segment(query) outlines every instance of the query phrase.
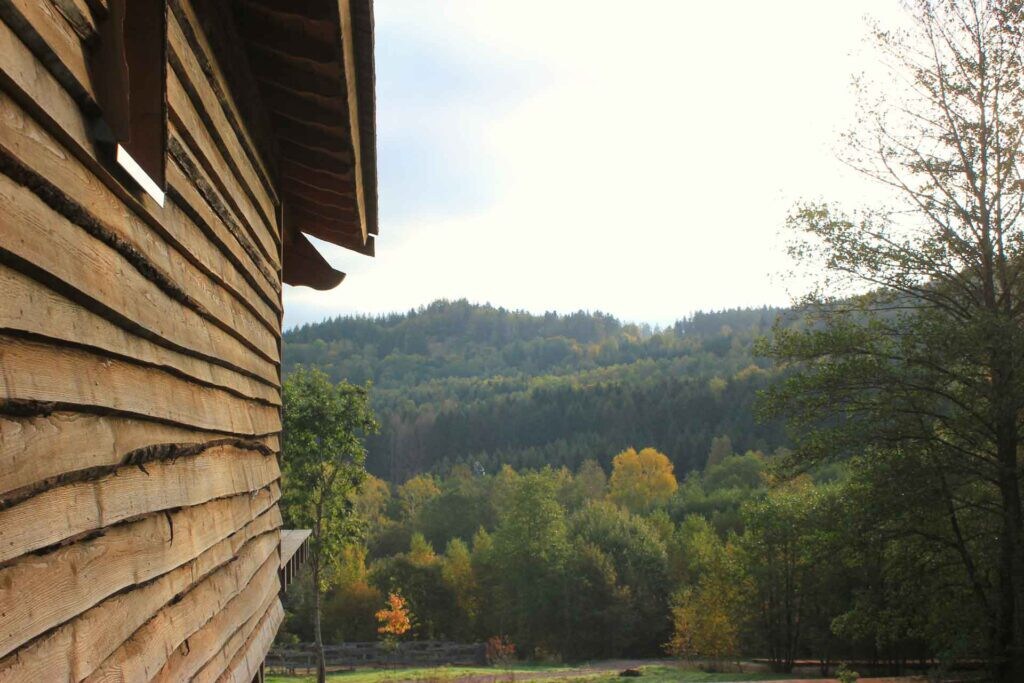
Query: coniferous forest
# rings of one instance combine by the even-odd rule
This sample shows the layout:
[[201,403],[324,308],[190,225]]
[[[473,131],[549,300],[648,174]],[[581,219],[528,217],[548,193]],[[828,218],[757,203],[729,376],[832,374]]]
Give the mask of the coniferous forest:
[[421,472],[443,474],[459,463],[493,472],[505,464],[518,468],[559,467],[577,468],[584,460],[595,459],[607,469],[614,454],[630,446],[651,446],[668,455],[680,474],[702,467],[714,437],[728,435],[737,451],[755,450],[770,453],[786,444],[780,421],[757,422],[752,408],[757,392],[769,382],[768,360],[754,356],[753,343],[786,313],[781,309],[761,308],[696,314],[662,330],[630,324],[600,313],[534,315],[462,301],[439,301],[416,311],[383,317],[341,317],[295,328],[285,334],[285,372],[299,365],[321,368],[331,379],[372,384],[371,401],[381,423],[380,433],[368,439],[368,468],[373,474],[398,482]]

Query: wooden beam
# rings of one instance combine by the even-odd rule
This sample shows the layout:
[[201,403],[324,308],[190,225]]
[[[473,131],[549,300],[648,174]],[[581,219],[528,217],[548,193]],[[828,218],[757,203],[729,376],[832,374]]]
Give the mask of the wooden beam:
[[[235,79],[230,88],[227,74],[223,73],[221,66],[212,49],[211,40],[221,43],[230,42],[219,34],[207,35],[201,25],[190,0],[170,0],[170,11],[197,65],[205,76],[205,81],[213,92],[223,112],[246,154],[273,200],[274,204],[278,203],[272,173],[268,164],[274,160],[263,156],[271,152],[264,139],[269,129],[266,119],[259,115],[257,103],[251,96],[258,92],[254,82],[249,79],[245,87]],[[257,138],[261,139],[261,144],[257,144]],[[244,109],[247,116],[241,115]],[[237,103],[235,97],[241,98]],[[237,65],[244,69],[244,65]]]
[[[271,263],[256,246],[256,242],[238,220],[204,170],[189,150],[186,144],[172,126],[168,142],[168,153],[174,164],[169,165],[170,195],[180,202],[179,206],[186,211],[197,225],[208,226],[208,232],[215,233],[227,247],[225,255],[229,258],[243,252],[248,259],[243,261],[243,271],[258,280],[261,291],[279,292],[280,283],[276,266]],[[250,270],[244,270],[245,264],[253,264]],[[226,239],[223,235],[230,235],[231,239]],[[222,231],[216,228],[222,226]]]
[[[0,148],[10,159],[10,163],[25,168],[23,183],[30,183],[42,193],[49,187],[58,188],[62,197],[53,197],[50,206],[68,213],[76,211],[94,221],[125,250],[131,249],[164,279],[177,285],[228,329],[235,328],[241,335],[257,339],[263,337],[268,349],[278,335],[278,312],[254,291],[234,268],[223,268],[223,255],[176,206],[166,206],[158,230],[143,220],[126,206],[77,160],[8,97],[0,94]],[[176,245],[178,249],[167,249],[167,242]]]
[[273,609],[274,604],[280,605],[280,601],[274,596],[268,596],[265,603],[240,627],[234,631],[220,649],[194,676],[191,683],[214,683],[227,669],[235,657],[240,653],[244,656],[244,647],[255,632],[269,610]]
[[[212,140],[217,144],[224,158],[252,201],[260,207],[264,216],[272,217],[276,211],[277,203],[275,191],[268,178],[260,174],[257,167],[246,152],[244,143],[233,126],[226,112],[227,108],[216,93],[209,77],[202,69],[199,58],[195,55],[173,13],[169,13],[168,29],[169,55],[171,66],[197,112],[210,132]],[[173,107],[175,102],[171,99],[170,103]],[[271,220],[272,227],[278,228]]]
[[[137,201],[97,163],[85,124],[76,108],[63,116],[60,125],[70,127],[72,138],[57,139],[38,122],[44,117],[28,113],[6,94],[0,92],[0,115],[4,145],[10,154],[67,190],[81,205],[98,214],[115,217],[111,221],[115,226],[121,221],[144,221],[185,258],[193,260],[206,276],[237,296],[256,313],[277,298],[265,293],[262,304],[249,294],[249,289],[241,279],[249,273],[242,267],[237,270],[223,267],[224,246],[214,237],[208,242],[200,230],[173,207],[164,210],[143,200]],[[48,88],[41,94],[51,98],[51,114],[62,113],[58,87],[54,93]],[[133,227],[132,232],[143,233],[141,228]],[[61,145],[67,149],[66,153],[60,150]],[[164,260],[173,259],[169,253]]]
[[340,284],[345,277],[344,273],[333,268],[305,236],[286,225],[286,238],[284,258],[284,282],[294,286],[306,286],[323,291],[332,289]]
[[62,14],[84,43],[88,46],[93,44],[98,38],[96,19],[91,9],[84,0],[51,0],[54,6]]
[[366,201],[364,183],[362,144],[360,132],[360,121],[357,90],[357,69],[355,58],[351,5],[351,0],[338,0],[342,34],[342,42],[350,133],[355,165],[355,180],[359,225],[364,245],[369,237],[366,218]]
[[9,26],[75,99],[93,113],[99,112],[98,101],[85,56],[85,49],[80,37],[54,5],[43,0],[0,0],[0,19]]

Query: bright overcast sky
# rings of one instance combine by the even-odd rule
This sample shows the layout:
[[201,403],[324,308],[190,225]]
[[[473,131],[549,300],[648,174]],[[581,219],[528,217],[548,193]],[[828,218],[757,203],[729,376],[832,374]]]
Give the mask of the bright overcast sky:
[[789,302],[791,285],[780,276],[788,269],[782,227],[787,211],[797,199],[831,199],[854,207],[864,195],[864,183],[835,159],[840,133],[851,125],[854,104],[849,77],[876,61],[864,39],[866,14],[884,20],[900,16],[898,0],[788,0],[721,3],[691,0],[620,2],[589,0],[376,0],[376,38],[380,231],[375,259],[316,242],[330,262],[349,276],[332,292],[286,287],[286,327],[343,313],[378,313],[406,310],[440,298],[459,298],[534,311],[602,310],[631,321],[667,324],[696,310]]

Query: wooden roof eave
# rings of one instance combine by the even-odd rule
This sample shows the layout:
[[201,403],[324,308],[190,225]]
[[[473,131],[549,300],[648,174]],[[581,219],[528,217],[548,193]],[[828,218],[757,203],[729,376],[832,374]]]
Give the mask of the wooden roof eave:
[[[285,262],[300,260],[311,274],[301,273],[299,268],[286,268],[285,282],[319,287],[342,278],[321,258],[312,258],[316,248],[304,237],[304,233],[366,255],[374,255],[377,217],[375,110],[372,0],[234,0],[236,22],[249,57],[248,65],[274,132],[278,193],[283,202],[286,227]],[[260,30],[270,26],[279,27],[277,31]],[[296,278],[311,282],[292,282]]]
[[285,228],[286,237],[284,246],[287,256],[284,260],[283,269],[283,281],[287,284],[295,286],[304,286],[323,291],[332,289],[340,284],[345,277],[344,273],[333,268],[301,231],[291,228]]
[[340,21],[342,33],[343,63],[347,93],[347,100],[353,164],[355,178],[358,221],[363,243],[367,242],[369,232],[367,222],[363,165],[362,150],[361,122],[360,118],[357,68],[356,64],[352,8],[352,0],[338,0]]

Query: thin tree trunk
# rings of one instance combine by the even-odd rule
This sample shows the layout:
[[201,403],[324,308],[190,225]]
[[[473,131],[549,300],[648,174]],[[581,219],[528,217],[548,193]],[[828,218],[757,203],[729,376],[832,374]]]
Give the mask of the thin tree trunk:
[[997,655],[1000,659],[999,680],[1006,681],[1024,681],[1024,558],[1024,530],[1022,526],[1022,507],[1015,440],[1007,439],[1008,443],[999,447],[1000,471],[1000,488],[1003,509],[1000,551],[1000,604],[997,628]]
[[317,650],[318,662],[317,679],[318,683],[325,683],[326,679],[326,666],[324,649],[321,626],[321,601],[320,578],[320,565],[319,558],[315,558],[313,565],[313,576],[315,600],[314,619],[315,642]]

